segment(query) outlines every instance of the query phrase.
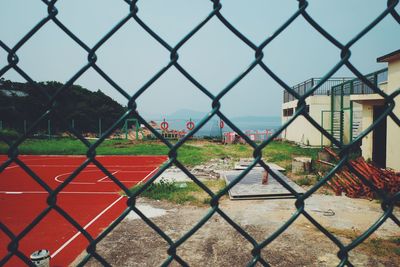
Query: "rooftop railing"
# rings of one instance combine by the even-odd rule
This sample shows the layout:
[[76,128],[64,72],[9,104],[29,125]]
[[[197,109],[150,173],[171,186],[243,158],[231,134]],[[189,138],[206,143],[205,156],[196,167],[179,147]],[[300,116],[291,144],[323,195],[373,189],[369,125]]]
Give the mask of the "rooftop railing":
[[[354,78],[344,77],[337,77],[335,78],[331,78],[329,79],[318,88],[312,95],[321,95],[330,96],[332,87],[333,87],[339,84],[342,84],[348,81],[353,79]],[[292,87],[292,89],[296,91],[299,95],[303,95],[309,90],[319,83],[321,79],[322,78],[311,78]],[[283,99],[284,103],[290,102],[291,101],[296,100],[296,98],[288,92],[284,90],[284,95]]]
[[[342,95],[359,94],[374,94],[375,92],[368,85],[363,82],[358,78],[353,79],[334,86],[332,88],[333,95],[339,95],[344,94]],[[375,72],[365,75],[365,78],[370,81],[374,85],[379,87],[380,84],[387,81],[388,73],[388,69],[384,68]]]

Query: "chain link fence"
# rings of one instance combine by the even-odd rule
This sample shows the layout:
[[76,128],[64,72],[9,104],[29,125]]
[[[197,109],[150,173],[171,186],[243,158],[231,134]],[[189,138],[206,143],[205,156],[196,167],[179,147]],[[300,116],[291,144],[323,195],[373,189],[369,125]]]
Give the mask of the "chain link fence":
[[[340,266],[352,265],[349,253],[365,240],[387,220],[391,220],[400,227],[400,220],[393,213],[394,208],[400,199],[400,192],[390,196],[376,187],[349,164],[349,152],[369,133],[374,130],[379,122],[389,117],[400,127],[400,120],[393,112],[395,105],[394,98],[400,94],[399,89],[389,95],[384,92],[364,76],[350,61],[352,47],[366,34],[384,19],[388,17],[400,23],[400,16],[395,8],[398,4],[398,0],[388,0],[386,9],[347,43],[340,42],[313,19],[307,11],[309,3],[304,0],[298,0],[298,9],[269,37],[259,44],[253,43],[222,15],[223,6],[219,0],[212,0],[212,7],[208,16],[183,37],[174,47],[170,45],[142,20],[136,1],[125,0],[127,13],[119,22],[92,47],[87,45],[64,25],[59,19],[55,0],[50,1],[42,0],[48,15],[40,21],[12,47],[0,40],[0,46],[7,54],[8,64],[0,69],[0,78],[9,71],[14,70],[32,86],[47,97],[46,110],[39,119],[27,127],[26,134],[14,141],[2,137],[2,141],[8,145],[8,159],[0,164],[0,173],[13,162],[27,173],[48,193],[47,206],[25,229],[18,233],[14,233],[4,224],[0,223],[0,230],[10,238],[7,255],[0,260],[0,266],[5,264],[15,255],[28,265],[33,265],[28,256],[23,254],[17,245],[50,211],[54,211],[71,223],[90,243],[86,250],[88,254],[81,261],[79,265],[83,265],[93,258],[105,266],[109,265],[103,257],[96,252],[96,245],[104,238],[132,211],[138,214],[143,221],[155,231],[169,244],[168,255],[163,264],[164,267],[174,261],[184,266],[189,265],[177,253],[177,249],[207,222],[214,214],[218,214],[252,245],[250,267],[258,264],[269,266],[268,259],[261,255],[262,250],[282,234],[302,215],[336,245],[338,250],[337,256],[340,260]],[[329,173],[304,194],[300,194],[273,172],[269,173],[296,198],[296,212],[277,230],[263,241],[258,242],[219,207],[219,200],[224,195],[258,164],[268,171],[269,167],[262,159],[262,150],[299,116],[303,116],[340,150],[340,161]],[[61,184],[53,190],[19,158],[18,148],[38,126],[49,119],[57,108],[57,101],[60,93],[66,90],[82,75],[90,69],[95,71],[103,78],[118,92],[126,98],[128,104],[126,112],[110,127],[104,131],[96,142],[90,144],[71,124],[68,130],[87,147],[87,159]],[[375,93],[380,95],[385,100],[385,110],[373,124],[352,140],[345,144],[336,138],[308,115],[305,102],[306,98],[312,95],[342,66],[346,66],[358,79],[364,83]],[[381,200],[382,216],[362,234],[346,246],[339,239],[320,224],[305,208],[305,200],[330,180],[338,170],[345,166],[355,174],[364,183],[372,189]],[[298,107],[293,117],[261,144],[256,144],[221,112],[221,100],[240,81],[250,73],[257,65],[281,87],[298,100]],[[179,150],[186,141],[200,131],[204,125],[212,119],[221,119],[254,149],[254,160],[239,176],[218,193],[214,193],[208,188],[178,160]],[[301,94],[294,90],[271,69],[263,60],[265,47],[300,17],[304,18],[310,26],[340,51],[340,57],[335,66],[326,73],[318,82]],[[215,18],[237,37],[238,42],[242,42],[250,49],[254,51],[254,57],[248,67],[217,94],[213,94],[179,64],[179,51],[211,18]],[[193,129],[176,143],[171,143],[150,125],[140,114],[136,103],[143,93],[170,68],[175,68],[204,94],[210,101],[210,112],[197,123]],[[144,125],[162,142],[169,148],[169,159],[140,190],[133,192],[124,186],[96,159],[96,149],[125,119],[133,117]],[[174,240],[135,206],[136,198],[153,183],[156,178],[173,165],[179,168],[211,197],[209,211],[195,226],[179,239]],[[170,61],[131,96],[96,64],[97,59],[96,52],[103,45],[125,24],[132,19],[157,42],[170,53]],[[61,191],[91,162],[120,187],[129,198],[126,209],[114,222],[97,237],[92,236],[67,213],[57,202],[57,194]],[[55,25],[68,36],[87,53],[87,63],[83,66],[59,89],[51,94],[47,92],[19,66],[18,52],[41,28],[50,23]],[[55,118],[61,121],[64,118]]]

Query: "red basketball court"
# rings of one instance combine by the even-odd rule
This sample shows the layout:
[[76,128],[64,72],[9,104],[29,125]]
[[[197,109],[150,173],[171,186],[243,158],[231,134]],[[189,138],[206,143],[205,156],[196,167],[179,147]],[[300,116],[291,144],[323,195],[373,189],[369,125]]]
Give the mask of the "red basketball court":
[[[95,238],[100,233],[126,209],[126,197],[121,195],[121,189],[99,169],[91,163],[70,183],[57,195],[57,204]],[[48,207],[47,201],[48,195],[46,191],[22,169],[13,163],[0,173],[0,221],[8,227],[15,235],[19,235],[38,215]],[[51,266],[65,266],[71,263],[89,244],[86,238],[73,226],[56,211],[52,210],[19,242],[19,250],[29,257],[32,252],[39,249],[49,249],[51,256]],[[96,159],[127,187],[131,187],[150,178],[167,158],[163,156],[97,156]],[[76,168],[86,160],[86,156],[18,156],[26,165],[53,189],[60,185]],[[9,254],[7,248],[11,241],[4,232],[0,231],[0,261]],[[26,265],[18,258],[14,256],[7,261],[6,266],[17,266]],[[0,164],[7,159],[5,155],[0,155]]]

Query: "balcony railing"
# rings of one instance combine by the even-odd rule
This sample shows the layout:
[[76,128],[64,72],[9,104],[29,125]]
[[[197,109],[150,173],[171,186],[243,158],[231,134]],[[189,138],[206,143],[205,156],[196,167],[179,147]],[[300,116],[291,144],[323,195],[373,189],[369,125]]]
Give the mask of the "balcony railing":
[[[374,94],[375,92],[366,84],[359,79],[357,78],[356,78],[349,81],[336,85],[332,87],[332,91],[333,95],[341,95],[362,94]],[[387,81],[388,74],[388,70],[389,69],[385,68],[369,74],[365,75],[365,78],[369,80],[370,82],[376,86],[379,86],[380,83]]]
[[[354,78],[344,77],[334,77],[336,78],[331,78],[326,81],[311,95],[323,95],[330,96],[332,87],[333,87],[339,84],[342,84],[353,79]],[[292,87],[292,89],[296,91],[299,95],[303,95],[304,94],[313,87],[321,81],[321,78],[312,78],[307,80]],[[288,92],[284,90],[284,95],[283,99],[284,103],[296,100],[296,98]]]

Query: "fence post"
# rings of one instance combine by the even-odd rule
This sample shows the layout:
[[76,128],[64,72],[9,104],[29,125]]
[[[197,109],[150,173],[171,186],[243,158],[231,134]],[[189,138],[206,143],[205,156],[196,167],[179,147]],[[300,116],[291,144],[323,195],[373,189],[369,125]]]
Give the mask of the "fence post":
[[335,91],[333,87],[331,89],[331,105],[330,112],[331,110],[330,123],[330,132],[333,137],[333,122],[334,108],[335,110],[334,105],[335,105],[334,100],[334,93]]
[[[321,127],[324,128],[324,112],[322,109],[321,114]],[[321,132],[321,150],[323,147],[323,135]]]
[[136,119],[135,118],[135,122],[136,130],[135,128],[136,132],[136,141],[138,141],[139,137],[139,126],[140,128],[139,121]]
[[75,129],[75,123],[74,119],[72,119],[71,124],[72,128]]
[[99,120],[99,139],[101,137],[102,133],[102,128],[101,130],[102,127],[102,123],[101,125],[102,122],[100,117]]
[[342,84],[341,88],[340,103],[340,143],[343,144],[343,137],[344,131],[343,133],[344,124],[343,126],[344,120],[343,102],[344,100],[344,87]]
[[[349,139],[350,143],[353,139],[353,119],[354,121],[353,112],[353,101],[350,101],[350,130],[349,137],[350,135]],[[354,94],[353,93],[353,83],[350,83],[350,95]]]
[[0,130],[3,130],[3,122],[4,121],[0,120]]
[[127,127],[127,119],[125,119],[124,124],[122,128],[123,133],[124,131],[125,136],[125,140],[127,140],[128,139],[127,130],[126,131]]
[[24,125],[23,124],[24,130],[24,135],[26,135],[27,131],[27,122],[25,119],[23,123]]
[[51,122],[52,121],[48,120],[48,138],[51,139]]
[[220,121],[218,126],[220,129],[221,142],[224,142],[223,127],[224,129],[224,122],[220,117]]

